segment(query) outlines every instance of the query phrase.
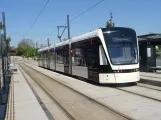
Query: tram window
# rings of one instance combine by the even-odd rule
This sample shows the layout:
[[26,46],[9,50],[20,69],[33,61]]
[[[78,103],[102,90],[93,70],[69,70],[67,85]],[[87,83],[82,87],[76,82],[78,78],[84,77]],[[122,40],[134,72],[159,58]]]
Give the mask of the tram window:
[[38,53],[37,56],[37,60],[40,61],[41,57],[41,53]]
[[83,48],[76,48],[72,49],[72,62],[74,66],[86,66],[85,52],[85,49]]
[[54,51],[55,50],[51,49],[49,50],[48,51],[48,56],[51,57],[53,55]]
[[42,57],[44,61],[45,59],[45,52],[43,52],[43,56]]
[[103,46],[101,45],[99,45],[99,55],[100,61],[100,65],[108,65],[107,60],[105,54],[105,52],[103,50]]
[[61,64],[65,63],[63,61],[63,51],[57,51],[57,63]]
[[44,56],[44,55],[42,51],[41,56],[42,60]]
[[44,55],[46,60],[47,56],[47,51],[46,50]]

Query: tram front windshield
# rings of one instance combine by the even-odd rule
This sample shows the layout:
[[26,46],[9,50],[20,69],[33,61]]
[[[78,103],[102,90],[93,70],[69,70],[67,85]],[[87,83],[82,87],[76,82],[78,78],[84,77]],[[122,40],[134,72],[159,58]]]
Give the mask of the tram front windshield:
[[135,31],[130,29],[124,29],[122,30],[117,30],[104,32],[104,36],[108,51],[110,59],[113,65],[122,65],[137,64],[138,62],[138,57],[137,44],[137,40]]

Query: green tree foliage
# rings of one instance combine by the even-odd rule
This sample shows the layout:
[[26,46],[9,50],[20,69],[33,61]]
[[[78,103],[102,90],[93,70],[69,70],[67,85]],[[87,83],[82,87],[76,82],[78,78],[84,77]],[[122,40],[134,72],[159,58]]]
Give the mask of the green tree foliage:
[[115,26],[115,23],[110,23],[112,22],[108,21],[106,23],[106,28],[110,28]]
[[156,57],[160,57],[161,56],[160,52],[161,54],[161,46],[159,45],[157,50],[156,48]]
[[111,24],[108,20],[106,23],[106,28],[110,28],[111,26]]
[[161,45],[158,46],[160,51],[161,51]]
[[110,14],[110,18],[106,23],[106,28],[108,28],[115,27],[115,23],[113,22],[112,21],[113,17],[111,12]]
[[3,25],[1,21],[0,22],[0,30],[4,29],[3,28]]
[[9,37],[6,39],[6,43],[7,51],[10,52],[11,50],[11,49],[9,45],[11,41],[11,37]]
[[16,50],[16,55],[20,56],[29,57],[33,57],[34,56],[36,51],[35,52],[34,46],[34,42],[30,39],[25,39],[21,40],[18,44],[18,46]]

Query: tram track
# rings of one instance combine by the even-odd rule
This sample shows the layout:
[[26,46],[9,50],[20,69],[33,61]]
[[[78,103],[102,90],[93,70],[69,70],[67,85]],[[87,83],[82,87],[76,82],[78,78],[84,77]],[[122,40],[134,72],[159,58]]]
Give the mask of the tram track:
[[[126,90],[126,87],[122,88],[123,87],[116,87],[116,89],[126,92],[136,95],[138,95],[138,96],[146,98],[160,102],[161,102],[161,98],[155,98],[157,97],[159,96],[151,97],[150,95],[146,95],[138,93],[134,91],[132,91]],[[151,90],[161,92],[161,89],[151,88],[153,87],[148,87],[144,85],[142,85],[139,83],[136,84],[138,85],[134,87],[139,87],[140,87]],[[61,84],[62,84],[62,83],[61,82]],[[65,86],[66,86],[66,85],[65,84]],[[68,87],[68,86],[67,85],[67,87]],[[138,88],[136,88],[136,89],[137,89]]]
[[[71,111],[68,111],[66,107],[63,106],[57,98],[53,97],[53,93],[52,95],[50,92],[44,84],[43,84],[34,77],[39,75],[44,76],[44,78],[52,80],[52,82],[56,83],[66,88],[71,90],[72,91],[76,94],[80,96],[82,96],[87,100],[100,107],[102,108],[100,109],[104,109],[108,112],[113,113],[111,114],[120,118],[118,119],[124,120],[124,119],[128,120],[132,120],[132,118],[128,116],[121,113],[122,112],[117,111],[114,109],[110,107],[104,105],[89,97],[69,87],[63,84],[62,83],[55,80],[49,76],[45,75],[46,74],[41,73],[38,71],[24,64],[21,64],[20,67],[21,68],[37,83],[48,95],[52,97],[52,98],[58,105],[68,116],[70,118],[72,119],[70,120],[75,120],[79,118],[75,117],[75,115],[73,115]],[[33,72],[31,76],[31,71]],[[35,76],[33,75],[35,72]]]
[[[34,80],[41,89],[49,96],[50,96],[50,97],[58,106],[58,107],[62,108],[61,109],[68,117],[69,118],[72,120],[76,120],[68,113],[69,112],[65,110],[67,109],[65,109],[60,105],[62,104],[58,104],[60,103],[55,99],[54,99],[50,93],[40,84],[38,83],[39,82],[33,79],[31,80]],[[22,70],[21,69],[25,70],[24,69],[21,67],[20,66],[20,70],[22,74],[26,80],[27,82],[27,79]],[[25,72],[26,72],[27,71],[25,71]],[[28,74],[28,73],[27,72],[27,74]],[[31,77],[31,76],[30,75],[30,77]]]
[[[152,86],[144,85],[146,84],[137,83],[137,86],[149,89],[159,91],[161,91],[161,87],[150,85]],[[155,88],[154,89],[154,87],[155,87]],[[156,89],[156,87],[157,87],[157,88]]]
[[[150,93],[147,92],[148,90],[152,90],[150,92],[154,91],[152,92],[155,94],[158,94],[159,96],[159,92],[161,95],[161,90],[153,88],[152,88],[138,84],[139,85],[133,86],[131,86],[127,88],[128,87],[116,87],[116,89],[126,92],[128,92],[128,93],[136,95],[142,97],[150,99],[156,101],[161,102],[161,97],[157,96],[158,95],[152,96],[154,94]],[[145,91],[146,91],[145,93],[144,91],[143,93],[143,89]],[[140,90],[138,93],[139,88]],[[133,87],[133,89],[130,88]]]

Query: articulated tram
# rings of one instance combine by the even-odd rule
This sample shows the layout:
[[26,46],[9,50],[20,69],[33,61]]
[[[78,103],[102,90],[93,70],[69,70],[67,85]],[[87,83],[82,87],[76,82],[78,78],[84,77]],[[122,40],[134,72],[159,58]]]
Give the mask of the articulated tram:
[[139,61],[138,42],[135,30],[130,28],[118,27],[111,28],[106,28],[98,29],[94,31],[70,39],[48,47],[44,48],[38,50],[39,58],[39,66],[42,67],[63,73],[73,76],[76,76],[90,80],[103,84],[110,83],[126,83],[135,82],[140,80],[139,69]]

